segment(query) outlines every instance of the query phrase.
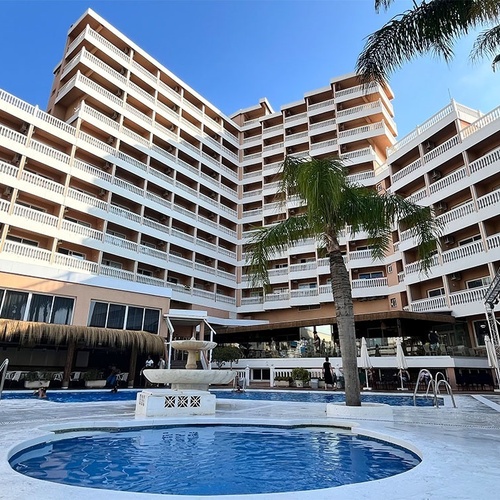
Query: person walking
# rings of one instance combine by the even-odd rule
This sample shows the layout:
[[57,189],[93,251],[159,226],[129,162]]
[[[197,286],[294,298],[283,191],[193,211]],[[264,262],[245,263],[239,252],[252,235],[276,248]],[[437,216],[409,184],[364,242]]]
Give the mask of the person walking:
[[327,390],[329,385],[334,389],[335,388],[334,383],[332,368],[331,364],[330,364],[328,356],[326,356],[324,361],[322,370],[323,376],[325,383],[325,390]]
[[159,360],[157,364],[157,368],[160,369],[164,369],[166,368],[166,364],[165,360],[163,356],[160,356]]

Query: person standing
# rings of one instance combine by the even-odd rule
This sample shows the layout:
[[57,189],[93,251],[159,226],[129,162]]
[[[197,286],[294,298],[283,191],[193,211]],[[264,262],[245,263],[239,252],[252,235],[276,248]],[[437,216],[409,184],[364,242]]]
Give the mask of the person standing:
[[313,341],[315,353],[319,353],[320,351],[321,340],[320,339],[317,332],[315,330],[314,333]]
[[332,367],[330,362],[328,356],[327,356],[324,361],[322,370],[325,383],[325,390],[327,390],[329,385],[334,389],[334,382],[333,378]]
[[166,364],[165,360],[163,356],[160,356],[159,360],[157,364],[158,369],[164,369],[166,368]]

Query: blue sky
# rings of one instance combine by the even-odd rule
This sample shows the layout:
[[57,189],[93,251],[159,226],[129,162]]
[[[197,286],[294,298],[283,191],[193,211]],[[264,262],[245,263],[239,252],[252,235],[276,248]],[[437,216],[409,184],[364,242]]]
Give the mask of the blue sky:
[[[276,111],[285,104],[300,100],[306,92],[328,85],[331,78],[352,72],[358,55],[364,44],[363,39],[391,17],[409,7],[410,1],[397,0],[389,13],[375,14],[372,0],[155,0],[109,0],[105,1],[57,0],[0,0],[0,87],[32,104],[37,104],[45,110],[51,86],[53,69],[61,57],[68,28],[89,6],[226,114],[256,104],[260,98],[266,97]],[[472,66],[467,58],[474,38],[470,37],[457,45],[455,59],[450,66],[429,56],[409,63],[393,75],[390,82],[395,94],[394,105],[400,138],[445,106],[452,97],[464,105],[487,112],[500,105],[500,72],[493,73],[488,60]]]

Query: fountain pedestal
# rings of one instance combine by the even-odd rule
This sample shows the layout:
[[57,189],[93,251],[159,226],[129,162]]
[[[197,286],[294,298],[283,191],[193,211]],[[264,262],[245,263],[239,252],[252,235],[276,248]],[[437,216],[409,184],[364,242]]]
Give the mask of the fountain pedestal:
[[144,390],[138,394],[136,404],[136,416],[151,417],[186,416],[197,415],[214,415],[216,408],[216,396],[207,391],[187,390],[177,391],[179,390],[158,389],[156,390]]

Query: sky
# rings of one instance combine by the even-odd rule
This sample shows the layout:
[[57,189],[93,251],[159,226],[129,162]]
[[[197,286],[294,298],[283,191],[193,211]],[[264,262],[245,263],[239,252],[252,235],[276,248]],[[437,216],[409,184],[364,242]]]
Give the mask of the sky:
[[[258,103],[259,99],[266,97],[276,112],[283,106],[302,99],[305,93],[328,85],[332,78],[352,72],[366,37],[392,17],[410,7],[411,1],[396,0],[390,11],[376,14],[373,0],[65,0],[0,0],[0,87],[26,101],[46,109],[52,81],[52,71],[62,56],[68,29],[87,8],[91,8],[214,105],[226,115]],[[451,98],[469,107],[488,112],[500,105],[500,71],[493,72],[487,59],[473,65],[467,57],[475,37],[469,37],[456,44],[455,51],[456,57],[450,65],[429,56],[414,60],[395,72],[390,81],[395,97],[393,104],[400,139],[449,103]]]

